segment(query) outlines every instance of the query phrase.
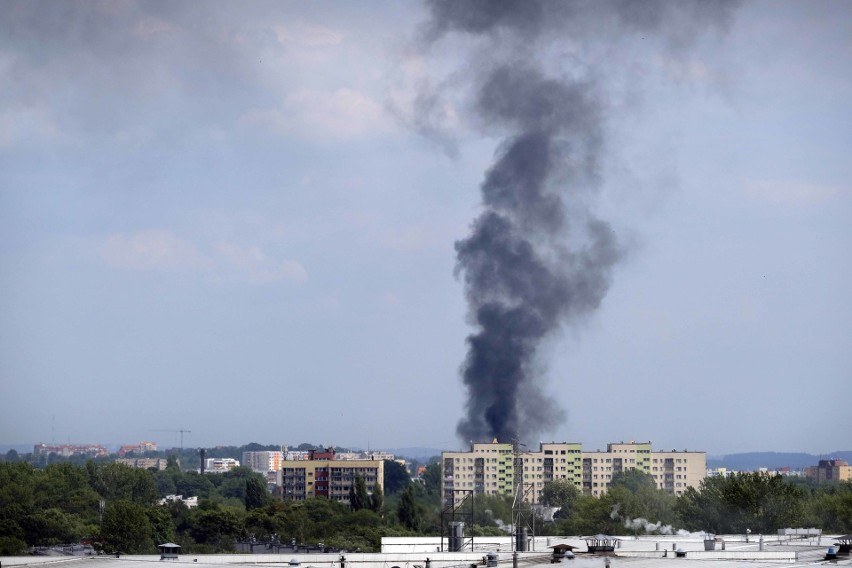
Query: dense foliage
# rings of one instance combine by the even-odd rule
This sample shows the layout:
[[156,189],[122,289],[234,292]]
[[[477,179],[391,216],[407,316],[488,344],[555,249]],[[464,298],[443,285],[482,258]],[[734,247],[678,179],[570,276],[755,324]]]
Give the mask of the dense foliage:
[[[277,500],[267,492],[264,477],[242,467],[221,475],[182,471],[174,458],[163,472],[134,469],[120,464],[90,461],[78,466],[64,461],[41,468],[23,461],[0,462],[0,555],[22,554],[30,547],[89,540],[107,552],[154,553],[156,544],[169,541],[179,543],[185,553],[232,551],[236,542],[253,537],[259,540],[275,539],[364,551],[379,550],[381,536],[434,535],[441,534],[440,465],[429,464],[419,483],[401,479],[396,468],[383,481],[395,490],[380,489],[368,495],[362,479],[353,486],[353,507],[324,499],[290,502]],[[536,534],[638,534],[684,528],[719,533],[769,533],[783,527],[814,526],[830,533],[852,533],[852,482],[818,485],[806,481],[756,474],[742,474],[726,478],[708,478],[679,498],[658,490],[647,475],[631,470],[613,478],[608,494],[599,498],[580,494],[571,483],[553,482],[543,490],[542,503],[561,508],[552,524],[536,521]],[[470,535],[499,535],[511,521],[511,497],[482,495],[471,501]],[[161,497],[174,494],[199,497],[199,506],[190,510],[180,501],[159,505]]]

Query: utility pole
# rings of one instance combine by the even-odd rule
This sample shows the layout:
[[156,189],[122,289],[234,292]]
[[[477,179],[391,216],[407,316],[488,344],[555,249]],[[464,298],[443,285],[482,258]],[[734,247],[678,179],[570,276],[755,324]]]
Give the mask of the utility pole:
[[514,491],[512,509],[513,541],[513,550],[517,552],[527,552],[527,539],[531,536],[534,542],[535,531],[534,524],[534,514],[525,507],[525,501],[531,495],[532,485],[524,482],[524,465],[521,447],[527,448],[516,438],[512,440],[513,452],[513,479]]

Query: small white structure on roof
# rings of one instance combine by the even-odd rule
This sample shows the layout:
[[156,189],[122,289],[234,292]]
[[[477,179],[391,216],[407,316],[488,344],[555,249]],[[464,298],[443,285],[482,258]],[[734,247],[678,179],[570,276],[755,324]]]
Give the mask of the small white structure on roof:
[[165,543],[157,546],[161,553],[160,560],[168,559],[170,560],[174,560],[178,559],[178,553],[181,546],[174,543]]

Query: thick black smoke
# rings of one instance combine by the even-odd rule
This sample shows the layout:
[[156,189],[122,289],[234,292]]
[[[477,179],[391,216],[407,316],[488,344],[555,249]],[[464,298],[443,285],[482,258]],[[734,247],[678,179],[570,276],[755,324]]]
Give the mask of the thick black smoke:
[[599,160],[603,145],[605,112],[600,84],[589,71],[582,77],[548,74],[537,56],[564,38],[576,44],[606,41],[606,32],[655,34],[667,49],[678,49],[706,25],[724,26],[730,16],[732,2],[632,0],[555,1],[517,0],[434,0],[429,3],[431,19],[425,29],[426,40],[433,43],[452,31],[488,40],[493,49],[476,52],[472,110],[483,124],[506,133],[481,187],[483,211],[473,224],[471,235],[456,244],[458,273],[463,276],[470,317],[477,330],[467,338],[469,349],[462,373],[468,390],[467,413],[457,427],[463,440],[526,438],[552,428],[562,421],[565,413],[540,390],[537,354],[544,340],[565,324],[598,308],[610,287],[612,268],[624,254],[609,224],[595,217],[587,196],[600,183]]

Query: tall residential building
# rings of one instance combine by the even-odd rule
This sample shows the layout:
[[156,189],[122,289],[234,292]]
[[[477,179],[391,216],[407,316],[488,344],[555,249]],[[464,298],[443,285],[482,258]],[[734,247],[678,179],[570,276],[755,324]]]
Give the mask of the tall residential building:
[[384,473],[384,460],[337,460],[333,449],[329,449],[324,452],[310,452],[308,459],[282,460],[276,483],[282,498],[289,500],[303,500],[314,497],[324,497],[348,504],[350,488],[354,486],[357,476],[364,479],[368,493],[372,494],[376,484],[382,485]]
[[831,460],[819,460],[818,465],[806,468],[806,475],[820,483],[832,481],[845,481],[852,480],[852,467],[844,460],[833,459]]
[[654,452],[651,447],[651,443],[609,443],[606,452],[583,452],[583,493],[599,496],[605,494],[613,474],[629,469],[637,469],[652,476],[658,487],[673,495],[682,495],[689,486],[697,488],[706,475],[706,452],[694,452],[686,451]]
[[282,451],[247,451],[242,453],[242,465],[251,469],[256,472],[265,474],[268,472],[277,472],[281,467],[281,463],[284,459],[284,455]]
[[660,489],[679,496],[690,486],[697,487],[706,472],[706,452],[652,452],[651,443],[613,443],[608,445],[607,451],[583,452],[580,443],[542,443],[537,451],[521,451],[514,454],[512,444],[494,442],[472,444],[470,452],[442,452],[442,502],[446,505],[461,501],[468,493],[512,495],[519,475],[525,501],[538,504],[541,492],[547,483],[558,479],[570,481],[583,493],[598,496],[605,494],[614,473],[630,469],[638,469],[652,476]]

